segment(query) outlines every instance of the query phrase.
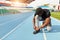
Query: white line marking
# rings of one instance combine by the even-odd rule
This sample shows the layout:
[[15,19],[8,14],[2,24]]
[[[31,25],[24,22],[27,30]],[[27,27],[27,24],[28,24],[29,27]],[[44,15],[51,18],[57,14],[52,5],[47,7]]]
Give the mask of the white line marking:
[[19,19],[18,17],[17,19],[11,20],[0,24],[0,25],[7,24],[7,23],[12,22]]
[[42,29],[43,33],[44,40],[47,40],[47,37],[45,32],[44,29]]
[[53,19],[60,22],[60,20],[57,19],[53,17],[50,18],[54,18]]
[[19,27],[21,27],[21,26],[24,22],[24,20],[21,24],[17,25],[14,29],[9,32],[4,36],[0,39],[3,40],[5,38],[14,31]]
[[[20,25],[22,25],[26,22],[24,21],[18,25],[12,30],[6,34],[6,35],[1,38],[1,40],[3,40],[5,38],[14,31],[18,28],[22,26]],[[29,17],[26,19],[27,20]]]
[[1,40],[1,39],[0,38],[0,40]]

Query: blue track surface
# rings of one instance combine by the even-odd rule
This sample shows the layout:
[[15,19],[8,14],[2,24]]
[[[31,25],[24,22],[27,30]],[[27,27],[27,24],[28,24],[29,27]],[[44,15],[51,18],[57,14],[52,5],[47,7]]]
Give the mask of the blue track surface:
[[[50,18],[52,19],[51,23],[52,21],[52,31],[51,32],[47,32],[45,29],[44,32],[42,31],[39,33],[35,35],[33,33],[34,30],[33,29],[32,20],[34,12],[28,12],[26,13],[17,14],[13,15],[1,16],[0,17],[0,39],[3,40],[60,40],[60,35],[59,37],[60,33],[60,21],[53,19],[55,18]],[[45,38],[44,36],[45,34]]]

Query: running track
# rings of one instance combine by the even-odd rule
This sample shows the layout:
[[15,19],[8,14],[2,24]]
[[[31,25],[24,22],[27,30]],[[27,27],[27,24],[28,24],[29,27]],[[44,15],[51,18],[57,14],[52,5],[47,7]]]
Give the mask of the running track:
[[51,19],[52,24],[52,28],[51,32],[49,32],[44,29],[41,30],[41,32],[35,35],[33,33],[34,29],[33,28],[32,21],[34,13],[35,12],[25,12],[27,13],[13,14],[15,15],[11,14],[11,15],[0,16],[0,40],[60,40],[60,21],[55,19],[51,17],[52,21]]

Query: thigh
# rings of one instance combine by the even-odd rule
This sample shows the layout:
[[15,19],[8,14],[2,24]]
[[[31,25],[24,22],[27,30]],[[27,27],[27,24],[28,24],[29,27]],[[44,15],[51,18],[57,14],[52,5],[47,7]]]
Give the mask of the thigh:
[[51,18],[50,21],[48,25],[46,26],[51,26]]

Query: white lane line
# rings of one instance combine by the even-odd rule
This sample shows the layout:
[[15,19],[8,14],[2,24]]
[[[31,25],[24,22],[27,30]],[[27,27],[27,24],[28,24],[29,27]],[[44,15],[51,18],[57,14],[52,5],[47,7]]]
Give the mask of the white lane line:
[[53,19],[60,22],[60,20],[57,19],[53,17],[50,18],[54,18]]
[[16,19],[13,20],[13,19],[9,21],[9,20],[6,22],[0,24],[0,25],[7,24],[7,23],[15,21],[19,19],[20,18],[16,18]]
[[1,39],[0,38],[0,40],[1,40]]
[[45,32],[44,29],[42,29],[43,33],[44,40],[47,40],[47,37]]
[[21,25],[25,23],[24,21],[18,25],[12,30],[6,34],[6,35],[1,38],[1,40],[3,40],[5,38],[14,31],[18,28],[22,26]]
[[9,32],[4,36],[0,39],[3,40],[5,38],[14,31],[18,28],[21,27],[22,24],[24,24],[24,20],[21,24],[17,25],[14,29]]
[[25,20],[25,21],[24,21],[18,25],[12,30],[6,34],[6,35],[1,38],[1,40],[2,40],[12,33],[13,32],[18,28],[21,27],[29,17],[26,19]]

